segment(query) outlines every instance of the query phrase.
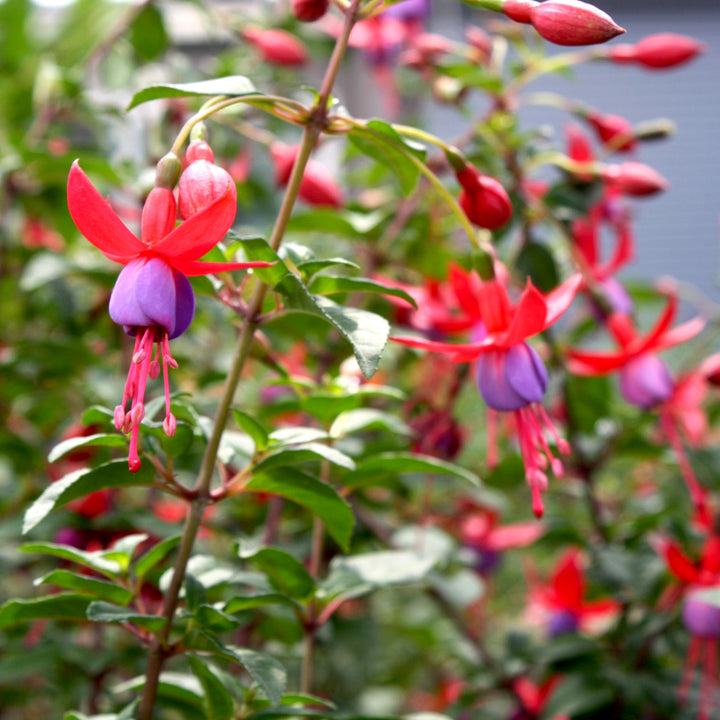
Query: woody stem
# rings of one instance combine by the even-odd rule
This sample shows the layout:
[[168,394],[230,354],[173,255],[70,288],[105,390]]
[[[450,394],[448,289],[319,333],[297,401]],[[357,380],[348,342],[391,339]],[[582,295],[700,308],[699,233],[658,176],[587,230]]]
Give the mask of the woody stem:
[[[160,674],[165,660],[169,655],[169,637],[188,563],[205,509],[211,501],[211,488],[219,447],[239,380],[250,350],[268,288],[264,283],[259,283],[250,301],[247,314],[240,333],[211,434],[207,445],[186,518],[176,560],[163,608],[164,626],[152,642],[149,652],[145,683],[138,716],[139,720],[152,720]],[[300,187],[308,160],[325,124],[328,101],[356,18],[360,0],[353,0],[347,13],[343,30],[332,55],[309,123],[305,126],[299,150],[269,242],[272,249],[276,251],[282,242]]]

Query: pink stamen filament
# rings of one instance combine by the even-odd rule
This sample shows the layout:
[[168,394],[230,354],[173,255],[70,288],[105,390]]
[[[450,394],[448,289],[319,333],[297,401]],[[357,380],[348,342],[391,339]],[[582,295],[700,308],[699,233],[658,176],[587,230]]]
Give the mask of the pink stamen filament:
[[[130,472],[137,472],[141,466],[138,449],[140,425],[145,415],[144,399],[148,378],[154,379],[158,376],[162,365],[166,415],[162,427],[168,436],[174,435],[178,423],[170,410],[170,396],[168,367],[177,368],[178,366],[170,351],[167,331],[157,326],[144,328],[144,332],[140,333],[141,328],[137,328],[137,334],[130,368],[124,391],[122,404],[115,408],[115,421],[116,427],[126,433],[130,432],[130,443],[128,459]],[[130,400],[130,409],[126,412],[127,400]]]
[[699,637],[693,637],[688,648],[683,674],[680,686],[678,690],[678,696],[681,704],[685,704],[687,701],[690,687],[692,683],[693,672],[696,665],[700,662],[703,645],[703,640]]

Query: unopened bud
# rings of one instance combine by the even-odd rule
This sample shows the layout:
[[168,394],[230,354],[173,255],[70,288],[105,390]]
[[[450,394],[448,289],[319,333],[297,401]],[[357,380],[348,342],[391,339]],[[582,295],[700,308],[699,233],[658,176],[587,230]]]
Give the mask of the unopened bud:
[[[589,111],[586,116],[587,121],[592,125],[602,142],[606,144],[612,144],[614,149],[618,151],[629,151],[635,148],[636,144],[635,134],[632,124],[622,116],[609,114],[603,114],[593,111]],[[623,137],[627,139],[618,146],[614,145],[616,140]]]
[[668,188],[668,181],[651,167],[639,162],[630,161],[617,165],[607,165],[601,172],[602,179],[623,194],[635,196],[650,196]]
[[508,223],[512,216],[512,204],[506,191],[498,180],[489,176],[481,175],[479,171],[469,164],[466,169],[456,174],[458,181],[463,188],[459,198],[459,204],[471,222],[477,226],[491,230],[496,230]]
[[285,31],[278,29],[270,29],[266,30],[252,26],[248,26],[242,32],[242,37],[253,45],[267,62],[278,65],[293,66],[302,65],[307,62],[307,53],[304,45],[297,37]]
[[291,0],[291,8],[294,16],[301,22],[312,22],[322,17],[326,12],[329,6],[329,0]]
[[677,66],[689,61],[705,50],[705,45],[693,38],[673,33],[661,33],[646,37],[635,45],[620,45],[610,49],[607,56],[611,60],[619,63],[636,62],[650,69],[665,69]]
[[[237,195],[235,184],[229,173],[222,168],[205,159],[195,159],[185,170],[182,174],[178,185],[179,210],[181,218],[185,220],[203,210],[227,192],[232,193],[234,200]],[[203,154],[207,154],[204,148],[205,143],[198,143],[196,149]],[[207,150],[212,153],[208,145]]]
[[186,151],[185,158],[188,165],[199,160],[204,160],[212,163],[214,160],[214,154],[209,144],[203,140],[196,140],[190,143]]
[[156,167],[156,178],[155,185],[159,187],[172,189],[177,184],[181,169],[181,164],[179,158],[173,153],[167,153],[158,163]]
[[543,38],[558,45],[570,46],[589,45],[603,43],[626,31],[617,25],[609,15],[590,4],[577,0],[549,0],[539,3],[528,0],[506,0],[502,8],[503,13],[517,22],[530,23]]
[[117,405],[114,410],[114,424],[117,430],[122,430],[124,426],[125,422],[125,413],[124,409],[121,405]]

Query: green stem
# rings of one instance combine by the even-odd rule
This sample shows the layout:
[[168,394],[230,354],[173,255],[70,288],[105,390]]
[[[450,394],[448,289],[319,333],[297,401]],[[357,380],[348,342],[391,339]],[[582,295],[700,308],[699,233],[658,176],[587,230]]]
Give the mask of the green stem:
[[[181,540],[163,610],[164,625],[150,647],[144,689],[138,716],[140,720],[152,720],[161,670],[165,660],[172,652],[168,645],[172,624],[187,566],[206,506],[211,502],[211,487],[218,451],[237,386],[251,347],[268,286],[259,282],[250,302],[247,315],[240,334],[213,427],[204,456],[183,530]],[[355,21],[360,0],[354,0],[346,16],[344,28],[332,54],[310,122],[305,126],[299,150],[269,242],[273,250],[277,251],[284,236],[309,158],[327,120],[327,105],[352,28]],[[180,148],[196,123],[220,109],[242,100],[241,97],[209,103],[184,126],[173,146]]]

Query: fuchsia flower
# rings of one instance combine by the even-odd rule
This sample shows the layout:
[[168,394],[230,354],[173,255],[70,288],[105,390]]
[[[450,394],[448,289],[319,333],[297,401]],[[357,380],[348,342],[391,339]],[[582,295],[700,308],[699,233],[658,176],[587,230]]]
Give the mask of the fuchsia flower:
[[[157,377],[162,365],[166,402],[166,416],[162,427],[170,437],[175,433],[176,419],[170,411],[168,367],[178,367],[169,349],[169,341],[185,332],[193,319],[195,304],[194,294],[187,276],[265,266],[269,263],[247,262],[203,262],[198,259],[223,239],[233,222],[236,214],[235,187],[232,181],[214,186],[219,195],[207,187],[199,188],[196,196],[190,204],[181,189],[181,205],[192,205],[194,212],[176,228],[176,203],[171,187],[156,185],[149,194],[142,211],[140,238],[136,237],[121,221],[108,203],[95,188],[75,160],[68,178],[68,205],[70,213],[80,232],[108,258],[123,265],[110,298],[109,310],[111,318],[135,338],[135,347],[122,401],[115,409],[115,427],[131,434],[129,465],[131,472],[139,471],[138,441],[139,427],[145,414],[144,398],[147,379]],[[204,208],[197,204],[200,196],[208,203]]]
[[571,303],[582,282],[581,276],[576,274],[546,296],[541,293],[529,281],[517,304],[512,305],[505,285],[496,278],[481,282],[477,296],[481,325],[474,330],[482,339],[468,344],[455,344],[409,337],[394,337],[390,338],[408,346],[448,354],[455,363],[477,361],[477,381],[480,392],[487,405],[495,410],[514,412],[521,452],[533,498],[533,510],[538,517],[544,512],[540,493],[547,487],[547,478],[543,469],[549,462],[556,475],[562,475],[562,463],[555,458],[544,436],[545,429],[552,434],[561,453],[569,453],[567,442],[559,438],[547,414],[540,404],[547,386],[547,372],[542,361],[526,340],[548,328],[564,313]]
[[[543,712],[553,693],[562,680],[562,676],[553,675],[539,685],[525,677],[519,677],[513,680],[512,687],[514,693],[520,704],[519,708],[510,716],[510,720],[536,720],[544,716]],[[547,720],[570,720],[566,715],[556,715]]]
[[706,539],[699,559],[695,562],[688,558],[679,546],[671,540],[661,539],[655,546],[664,559],[670,571],[681,583],[680,592],[685,595],[681,614],[683,623],[691,636],[679,693],[681,702],[686,703],[695,666],[700,664],[701,672],[698,720],[709,720],[713,700],[720,686],[718,675],[720,671],[720,607],[707,601],[702,594],[711,590],[720,591],[720,536],[711,531]]
[[512,216],[512,205],[506,190],[498,180],[490,176],[482,175],[473,165],[466,165],[463,170],[456,172],[456,176],[462,188],[459,198],[459,204],[471,222],[479,227],[496,230],[507,224]]
[[531,580],[528,604],[528,615],[540,617],[549,636],[553,638],[565,634],[591,629],[596,622],[608,622],[619,612],[620,604],[613,599],[586,600],[586,580],[582,568],[580,551],[576,548],[569,548],[561,556],[556,563],[548,584],[544,586],[537,578]]
[[476,508],[464,516],[460,524],[460,538],[463,544],[474,552],[477,558],[475,565],[476,570],[484,575],[493,571],[500,561],[501,553],[509,549],[525,547],[532,544],[544,534],[545,528],[542,523],[535,521],[500,525],[499,513],[487,508]]
[[[667,366],[657,353],[688,340],[698,334],[706,322],[699,317],[670,329],[677,311],[677,296],[669,292],[666,308],[650,332],[644,336],[639,335],[629,315],[619,312],[612,313],[605,323],[620,348],[615,351],[603,351],[595,352],[572,349],[568,351],[568,370],[578,375],[603,375],[620,371],[620,391],[627,402],[645,410],[656,409],[659,413],[662,429],[678,457],[680,467],[696,510],[703,512],[706,505],[705,492],[700,486],[685,455],[677,430],[682,424],[682,418],[695,419],[698,405],[694,401],[698,396],[692,389],[689,378],[681,383],[674,380]],[[692,412],[687,406],[691,398],[694,403]]]

